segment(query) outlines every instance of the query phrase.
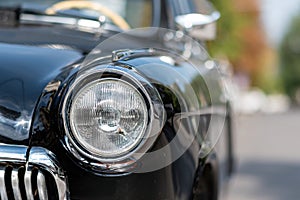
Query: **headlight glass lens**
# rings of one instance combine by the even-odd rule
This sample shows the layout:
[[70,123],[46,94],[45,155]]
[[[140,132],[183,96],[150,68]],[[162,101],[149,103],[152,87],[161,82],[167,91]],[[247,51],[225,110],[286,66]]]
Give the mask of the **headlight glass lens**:
[[121,156],[133,150],[141,141],[144,136],[148,120],[147,107],[143,97],[139,91],[134,86],[127,82],[115,79],[102,79],[88,84],[79,90],[74,97],[70,109],[70,124],[73,135],[78,143],[89,152],[99,157],[108,158],[113,158]]

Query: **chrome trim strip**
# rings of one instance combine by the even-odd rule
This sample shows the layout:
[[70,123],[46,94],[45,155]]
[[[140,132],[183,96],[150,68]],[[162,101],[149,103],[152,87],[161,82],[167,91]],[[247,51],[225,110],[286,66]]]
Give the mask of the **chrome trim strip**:
[[29,170],[27,165],[26,168],[24,178],[25,189],[27,198],[27,200],[34,200],[34,198],[32,192],[32,187],[31,180],[32,172],[30,168]]
[[19,184],[19,180],[18,173],[19,169],[13,169],[11,175],[11,180],[13,192],[15,200],[22,200]]
[[23,21],[34,23],[43,23],[41,22],[48,23],[58,24],[69,25],[76,25],[78,20],[79,19],[69,17],[51,16],[43,15],[25,14],[21,14],[20,18],[22,22]]
[[41,23],[52,24],[56,24],[65,26],[69,26],[80,29],[88,29],[96,31],[97,30],[101,27],[101,22],[94,20],[86,19],[82,19],[70,17],[52,16],[45,15],[25,14],[24,13],[20,15],[20,21],[24,23],[41,24]]
[[0,162],[8,162],[25,163],[26,161],[26,157],[27,147],[19,145],[17,146],[9,145],[0,143],[0,153],[1,151],[0,158]]
[[48,200],[48,194],[47,189],[45,176],[42,174],[43,173],[39,171],[37,177],[37,185],[39,197],[40,200]]
[[6,192],[5,177],[5,167],[0,167],[0,192],[1,200],[8,200],[7,192]]
[[224,116],[226,113],[226,106],[212,106],[208,107],[201,108],[197,111],[187,112],[183,112],[176,114],[175,113],[175,118],[181,119],[186,118],[193,116],[210,115],[215,115]]

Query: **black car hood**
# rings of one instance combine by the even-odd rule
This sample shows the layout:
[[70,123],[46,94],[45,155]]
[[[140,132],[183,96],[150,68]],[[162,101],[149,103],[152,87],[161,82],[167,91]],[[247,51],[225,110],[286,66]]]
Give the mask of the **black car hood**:
[[59,74],[63,71],[64,68],[82,58],[82,53],[74,50],[58,49],[33,46],[0,43],[0,124],[0,142],[9,143],[17,143],[24,144],[29,138],[29,131],[32,117],[35,106],[45,86]]

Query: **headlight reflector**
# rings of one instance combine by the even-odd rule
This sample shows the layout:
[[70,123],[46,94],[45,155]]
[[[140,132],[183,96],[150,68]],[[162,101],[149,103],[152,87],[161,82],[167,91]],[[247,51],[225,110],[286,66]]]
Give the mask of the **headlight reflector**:
[[70,110],[70,125],[73,135],[78,143],[85,149],[97,157],[108,159],[118,158],[131,151],[141,142],[144,136],[148,121],[148,113],[147,106],[141,93],[131,84],[120,79],[109,78],[105,78],[89,83],[77,91],[73,98]]

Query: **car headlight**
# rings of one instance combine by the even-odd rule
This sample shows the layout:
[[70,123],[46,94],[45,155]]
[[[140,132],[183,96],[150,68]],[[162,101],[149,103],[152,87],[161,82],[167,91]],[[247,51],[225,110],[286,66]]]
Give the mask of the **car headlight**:
[[105,158],[113,158],[121,156],[129,152],[139,144],[144,136],[148,120],[148,112],[146,104],[140,92],[133,86],[129,83],[118,79],[110,79],[105,78],[90,83],[80,89],[74,97],[70,110],[70,122],[72,133],[81,146],[93,154]]
[[105,169],[112,164],[114,168],[119,168],[131,164],[140,158],[151,146],[156,138],[162,127],[164,122],[164,108],[158,93],[153,86],[140,76],[130,70],[115,66],[112,68],[108,68],[97,70],[90,70],[78,76],[70,86],[63,103],[63,120],[69,143],[72,146],[70,151],[74,154],[74,148],[76,151],[75,156],[82,155],[82,159],[86,158],[94,160],[93,166],[97,165]]

